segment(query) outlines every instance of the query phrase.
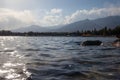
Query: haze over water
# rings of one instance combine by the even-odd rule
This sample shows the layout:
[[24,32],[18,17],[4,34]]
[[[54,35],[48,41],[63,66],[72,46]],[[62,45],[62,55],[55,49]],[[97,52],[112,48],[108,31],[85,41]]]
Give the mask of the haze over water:
[[[111,43],[117,38],[111,37],[100,37],[94,38],[96,37],[0,37],[0,80],[119,80],[120,78],[120,54],[120,49],[112,46]],[[105,44],[101,46],[81,46],[80,43],[86,40],[100,40]]]

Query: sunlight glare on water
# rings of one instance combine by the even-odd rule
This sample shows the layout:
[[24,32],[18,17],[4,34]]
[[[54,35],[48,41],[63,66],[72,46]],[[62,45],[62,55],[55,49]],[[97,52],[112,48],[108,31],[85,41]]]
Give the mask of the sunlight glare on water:
[[0,37],[1,42],[0,46],[1,44],[0,48],[1,46],[0,55],[0,79],[2,78],[4,80],[4,79],[7,80],[26,80],[27,77],[31,75],[29,74],[31,73],[27,72],[25,63],[26,61],[24,57],[24,55],[20,54],[18,50],[16,48],[17,43],[15,42],[18,42],[14,40],[17,38],[13,37]]

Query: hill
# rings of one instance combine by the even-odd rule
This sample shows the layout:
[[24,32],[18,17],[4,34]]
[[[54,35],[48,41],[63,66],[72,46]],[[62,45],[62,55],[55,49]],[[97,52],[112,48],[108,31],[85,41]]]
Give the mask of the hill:
[[94,20],[90,20],[88,19],[72,23],[60,26],[48,27],[42,27],[37,25],[33,25],[26,27],[13,30],[11,31],[18,32],[27,32],[31,31],[36,32],[69,32],[82,31],[83,29],[83,31],[87,30],[91,30],[96,29],[97,30],[101,29],[105,27],[111,28],[115,28],[116,26],[120,25],[120,16],[107,16],[109,17],[99,18]]

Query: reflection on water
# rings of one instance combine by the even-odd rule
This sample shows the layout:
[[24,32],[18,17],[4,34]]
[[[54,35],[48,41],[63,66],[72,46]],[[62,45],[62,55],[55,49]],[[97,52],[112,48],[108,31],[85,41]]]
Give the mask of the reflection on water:
[[27,77],[31,75],[30,74],[26,69],[27,69],[25,63],[26,65],[26,61],[28,60],[25,60],[24,55],[20,54],[21,53],[17,50],[16,46],[19,45],[15,39],[14,37],[0,37],[1,42],[0,47],[0,80],[26,80]]
[[[120,49],[112,46],[111,43],[116,39],[112,37],[105,38],[99,37],[95,38],[89,37],[0,37],[0,80],[119,80],[120,78],[120,53],[119,55]],[[105,44],[101,46],[80,46],[81,42],[88,40],[100,40]]]

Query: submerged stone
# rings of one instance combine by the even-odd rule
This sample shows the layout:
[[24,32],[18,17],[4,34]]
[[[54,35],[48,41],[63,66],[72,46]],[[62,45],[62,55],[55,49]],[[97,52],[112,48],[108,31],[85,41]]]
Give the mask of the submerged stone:
[[89,40],[84,42],[83,41],[82,46],[100,46],[102,43],[102,41],[96,40]]

